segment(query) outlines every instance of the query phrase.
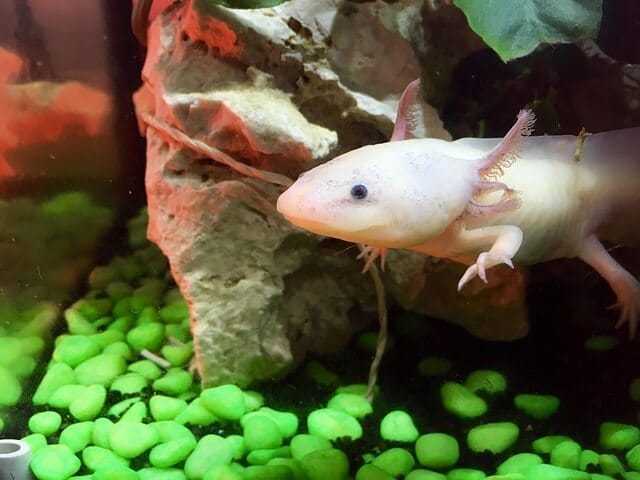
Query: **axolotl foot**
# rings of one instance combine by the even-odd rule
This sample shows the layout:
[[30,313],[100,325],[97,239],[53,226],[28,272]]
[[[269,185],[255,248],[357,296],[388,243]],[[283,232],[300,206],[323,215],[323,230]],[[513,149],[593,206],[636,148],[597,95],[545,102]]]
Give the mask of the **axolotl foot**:
[[478,257],[475,263],[468,267],[458,283],[458,291],[460,291],[469,281],[477,276],[485,283],[487,283],[486,270],[494,266],[501,264],[506,264],[513,270],[514,266],[510,257],[506,255],[502,255],[489,252],[482,252]]
[[606,280],[616,296],[617,302],[611,308],[620,308],[620,315],[616,327],[628,324],[631,339],[635,336],[640,315],[640,284],[636,278],[619,264],[609,253],[595,236],[591,235],[585,239],[579,257],[593,268]]
[[634,277],[628,274],[628,278],[619,281],[616,286],[612,285],[611,286],[616,294],[617,300],[615,304],[609,307],[611,309],[615,308],[620,310],[619,318],[616,324],[616,329],[628,324],[629,330],[630,339],[634,337],[636,333],[640,314],[640,285]]

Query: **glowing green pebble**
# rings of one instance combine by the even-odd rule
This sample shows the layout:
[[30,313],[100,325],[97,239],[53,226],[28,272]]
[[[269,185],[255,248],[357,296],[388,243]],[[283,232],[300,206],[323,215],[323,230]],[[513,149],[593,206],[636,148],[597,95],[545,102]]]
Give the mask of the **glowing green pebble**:
[[172,420],[187,408],[187,401],[162,395],[153,395],[149,401],[149,407],[152,417],[157,421],[168,420]]
[[187,477],[191,479],[201,478],[205,474],[207,470],[219,465],[229,465],[232,460],[232,454],[230,446],[223,437],[213,434],[209,434],[202,437],[198,442],[195,448],[187,459],[184,465],[184,471]]
[[166,345],[162,347],[161,352],[162,356],[174,366],[178,367],[183,366],[187,364],[191,358],[193,354],[193,346],[189,343],[182,345]]
[[193,383],[193,378],[191,374],[179,368],[172,368],[167,371],[167,373],[153,382],[153,386],[154,390],[171,395],[178,395],[185,392],[190,389]]
[[295,435],[298,428],[298,419],[296,415],[290,412],[287,412],[275,410],[268,407],[261,407],[256,411],[247,413],[241,418],[240,423],[244,427],[246,422],[252,417],[260,415],[268,417],[276,423],[283,437],[287,438]]
[[429,377],[446,375],[452,369],[452,363],[449,359],[444,357],[430,356],[422,359],[418,364],[417,370],[420,375]]
[[254,465],[246,468],[243,472],[242,478],[245,480],[293,480],[293,473],[291,469],[286,466],[280,465]]
[[112,450],[118,455],[124,458],[133,458],[138,456],[155,445],[158,440],[158,434],[156,430],[149,425],[126,420],[120,420],[114,424],[109,433],[109,442]]
[[292,458],[299,460],[308,453],[317,450],[321,450],[328,449],[332,447],[331,443],[325,438],[307,434],[299,434],[292,437],[290,444]]
[[640,445],[637,445],[629,450],[625,455],[625,458],[629,467],[635,471],[640,472]]
[[160,309],[159,314],[161,320],[168,323],[178,323],[185,319],[185,318],[189,318],[189,313],[188,306],[187,302],[183,299],[179,299],[167,305]]
[[206,389],[200,393],[200,397],[201,403],[212,413],[219,418],[229,420],[238,420],[246,413],[245,400],[244,395],[241,389],[235,385],[228,384]]
[[82,396],[73,400],[69,406],[69,411],[73,417],[80,421],[91,420],[98,416],[98,415],[104,406],[106,398],[106,388],[102,385],[97,384],[87,386]]
[[596,335],[587,339],[584,343],[584,348],[588,350],[594,351],[598,351],[602,352],[609,351],[616,347],[619,342],[618,338],[614,336],[610,335]]
[[115,466],[128,466],[128,461],[106,448],[95,446],[89,446],[82,450],[82,460],[84,464],[89,470],[94,471],[105,468]]
[[118,341],[111,344],[104,348],[103,353],[108,354],[114,354],[119,355],[126,360],[130,360],[134,357],[131,349],[127,343],[123,341]]
[[109,434],[113,426],[113,422],[110,419],[103,417],[94,420],[94,427],[92,435],[92,443],[97,446],[105,448],[110,449]]
[[142,401],[137,401],[130,406],[121,416],[120,420],[124,420],[136,423],[141,423],[147,416],[148,412],[146,403]]
[[300,466],[305,475],[305,480],[347,480],[349,471],[349,462],[345,453],[340,450],[333,448],[328,449],[316,450],[308,453],[300,459]]
[[64,313],[65,320],[67,324],[68,330],[72,335],[86,335],[96,333],[97,329],[81,312],[72,308],[68,308]]
[[415,446],[416,456],[419,463],[424,466],[431,468],[448,468],[456,464],[459,458],[459,446],[457,441],[453,436],[442,433],[431,433],[420,436],[417,440]]
[[[640,473],[638,472],[625,472],[624,475],[624,479],[627,480],[640,480]],[[602,475],[598,477],[596,475],[592,474],[591,480],[615,480],[610,476],[606,476]]]
[[141,324],[135,327],[128,332],[126,337],[127,341],[132,348],[137,351],[140,351],[144,349],[152,351],[158,351],[164,342],[165,338],[165,328],[163,324],[156,322],[150,322]]
[[361,426],[357,419],[343,412],[327,408],[315,410],[308,415],[307,420],[307,426],[308,432],[312,435],[319,436],[330,440],[334,440],[341,437],[349,437],[354,440],[358,439],[362,436],[363,431]]
[[415,461],[410,452],[402,448],[392,448],[383,452],[373,460],[372,465],[376,466],[394,477],[407,474],[411,471],[415,464]]
[[57,363],[50,366],[44,376],[37,388],[32,398],[33,405],[42,405],[46,404],[53,393],[60,387],[64,385],[77,383],[74,371],[70,366],[64,363]]
[[552,435],[538,438],[532,443],[532,447],[535,452],[539,454],[549,454],[554,447],[558,444],[564,441],[571,440],[571,438],[567,436],[559,435]]
[[243,474],[237,471],[233,467],[226,465],[220,465],[212,468],[207,471],[202,478],[202,480],[244,480]]
[[34,357],[23,355],[16,360],[11,369],[13,374],[17,377],[23,379],[32,375],[38,365],[37,361]]
[[179,463],[186,459],[194,449],[197,443],[196,438],[184,437],[180,437],[157,445],[152,448],[149,455],[149,460],[154,467],[161,468],[165,468],[170,467]]
[[140,480],[186,480],[186,477],[182,469],[170,468],[172,469],[147,468],[143,468],[137,472]]
[[234,460],[239,460],[243,458],[246,452],[244,444],[244,439],[241,435],[233,434],[225,437],[225,441],[229,444],[232,452],[232,456]]
[[124,395],[140,393],[145,388],[148,386],[148,380],[141,374],[133,372],[129,372],[117,377],[112,383],[110,387],[110,391],[116,391]]
[[328,402],[327,407],[333,409],[342,411],[356,418],[362,418],[372,413],[373,409],[370,403],[362,396],[354,394],[344,393],[337,393]]
[[107,414],[115,417],[120,418],[132,405],[141,400],[141,397],[130,397],[132,398],[127,398],[111,406],[108,411]]
[[290,447],[286,446],[282,447],[267,449],[259,449],[251,451],[247,456],[246,460],[249,465],[265,465],[271,460],[275,458],[288,458],[291,456],[290,451]]
[[606,475],[615,476],[619,476],[625,473],[625,470],[622,464],[616,455],[610,454],[601,454],[599,458],[599,462],[602,473]]
[[640,378],[634,378],[631,382],[629,388],[629,395],[632,401],[636,402],[640,402]]
[[360,467],[356,473],[355,480],[393,480],[397,478],[389,474],[380,468],[374,465],[370,464],[365,464]]
[[54,360],[65,363],[74,367],[100,353],[100,346],[91,337],[84,335],[71,335],[66,337],[56,346],[52,355]]
[[80,469],[81,465],[80,461],[68,447],[61,445],[49,445],[41,448],[34,453],[30,463],[30,467],[35,477],[41,480],[66,480]]
[[582,449],[580,445],[572,440],[561,442],[552,449],[550,453],[550,464],[560,467],[577,470],[579,468]]
[[599,438],[601,447],[605,449],[626,450],[640,443],[640,429],[635,426],[626,424],[611,422],[603,422],[600,426],[600,434]]
[[137,373],[143,376],[149,380],[155,380],[161,377],[164,371],[157,365],[149,360],[140,360],[129,365],[127,369],[131,372]]
[[116,269],[110,266],[95,266],[89,274],[88,281],[89,285],[93,288],[97,288],[102,289],[107,287],[110,282],[117,280],[118,276]]
[[447,476],[443,474],[436,472],[428,470],[422,469],[417,469],[410,472],[405,478],[405,480],[447,480]]
[[22,395],[22,388],[18,379],[10,370],[0,365],[0,407],[16,405]]
[[108,296],[116,302],[131,295],[134,289],[127,283],[122,281],[111,281],[106,287],[105,290]]
[[466,418],[473,418],[478,417],[486,413],[487,409],[487,405],[485,401],[463,385],[453,382],[446,382],[441,388],[441,398],[445,409],[459,417]]
[[118,342],[124,340],[124,333],[116,330],[110,330],[108,329],[104,331],[90,336],[91,338],[99,344],[102,349],[113,343]]
[[468,375],[464,385],[470,390],[474,392],[482,391],[491,394],[503,393],[507,387],[507,382],[505,376],[498,372],[493,370],[477,370]]
[[209,425],[219,420],[209,409],[204,406],[200,398],[196,398],[187,406],[188,407],[175,417],[176,422],[183,424],[187,424],[205,426]]
[[72,384],[68,385],[64,385],[58,388],[50,397],[48,401],[49,405],[55,408],[68,408],[72,401],[82,396],[87,387],[83,385]]
[[195,439],[195,437],[189,429],[175,421],[170,420],[166,421],[160,421],[151,423],[150,426],[156,430],[158,434],[159,443],[165,443],[178,438],[185,438]]
[[538,419],[545,419],[556,413],[560,405],[560,401],[558,397],[551,395],[525,394],[517,394],[514,399],[514,403],[515,407],[532,417]]
[[483,471],[475,469],[463,468],[459,468],[451,470],[447,473],[447,480],[483,480],[487,478],[487,475]]
[[519,429],[516,424],[509,422],[498,422],[484,424],[473,428],[468,432],[467,439],[467,445],[471,451],[478,453],[486,451],[496,454],[501,453],[513,445],[518,438],[519,434]]
[[582,471],[587,471],[591,467],[597,467],[599,464],[599,454],[592,450],[586,449],[581,452],[580,456],[579,465],[579,469]]
[[[245,408],[245,412],[251,412],[258,409],[264,405],[264,397],[258,392],[250,390],[243,391]],[[297,416],[296,418],[296,426],[297,424]]]
[[26,442],[31,448],[32,452],[35,452],[47,445],[47,440],[45,436],[39,433],[33,433],[22,438],[22,441]]
[[84,385],[89,385],[98,384],[108,386],[112,383],[114,379],[126,371],[126,362],[120,355],[110,354],[100,354],[89,359],[78,365],[75,369],[75,374],[77,379],[77,383]]
[[59,443],[68,446],[75,454],[85,448],[91,443],[93,430],[93,422],[89,421],[85,421],[83,422],[75,423],[68,426],[61,432],[59,439]]
[[579,472],[581,471],[545,464],[531,466],[524,478],[527,480],[591,480],[591,475],[585,472]]
[[542,464],[543,460],[539,455],[530,453],[519,453],[508,458],[497,467],[496,474],[504,475],[514,473],[525,474],[530,467],[534,465]]
[[46,436],[48,436],[58,431],[62,422],[62,417],[57,412],[49,411],[34,414],[29,418],[28,424],[30,431],[34,433],[40,433]]
[[386,414],[383,418],[380,424],[380,434],[382,438],[389,441],[410,442],[414,442],[419,437],[419,433],[411,417],[407,412],[400,410],[395,410]]
[[260,449],[267,449],[276,448],[282,445],[283,437],[277,423],[269,417],[262,415],[253,415],[243,423],[243,435],[245,448],[249,451]]
[[90,480],[138,480],[139,476],[137,472],[125,466],[121,465],[114,465],[96,470],[93,474]]
[[118,331],[124,333],[129,331],[132,327],[134,319],[131,315],[126,315],[117,318],[108,325],[107,330],[113,330]]
[[328,386],[332,386],[336,385],[340,383],[340,377],[336,374],[328,369],[318,361],[313,360],[308,362],[305,368],[305,373],[311,380],[320,385]]

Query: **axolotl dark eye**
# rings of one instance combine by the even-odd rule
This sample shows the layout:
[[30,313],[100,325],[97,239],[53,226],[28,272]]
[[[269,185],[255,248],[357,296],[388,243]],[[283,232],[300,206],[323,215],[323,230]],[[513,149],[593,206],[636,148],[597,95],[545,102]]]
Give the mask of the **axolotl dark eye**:
[[357,200],[361,200],[367,197],[368,191],[366,186],[361,184],[355,184],[351,189],[350,193],[353,198]]

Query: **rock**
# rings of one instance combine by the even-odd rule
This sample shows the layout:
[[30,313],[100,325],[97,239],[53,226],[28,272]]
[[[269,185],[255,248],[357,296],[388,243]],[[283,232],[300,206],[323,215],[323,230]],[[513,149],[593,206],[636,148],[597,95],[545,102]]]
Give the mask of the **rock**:
[[[159,246],[170,261],[171,270],[189,306],[194,340],[194,363],[205,386],[233,383],[243,387],[254,381],[280,376],[311,352],[321,354],[341,350],[376,309],[371,281],[360,274],[361,264],[342,242],[328,241],[293,228],[275,214],[274,203],[282,189],[259,179],[248,177],[208,157],[230,159],[271,173],[292,177],[337,154],[362,145],[386,140],[392,131],[397,103],[405,85],[423,70],[418,58],[427,50],[420,7],[411,1],[343,4],[334,0],[293,0],[271,9],[233,10],[194,0],[172,5],[154,19],[148,31],[148,51],[143,73],[144,84],[133,97],[141,131],[147,138],[146,184],[149,207],[148,237]],[[497,288],[475,285],[461,296],[454,291],[462,268],[447,266],[446,274],[430,272],[429,259],[400,252],[390,258],[386,286],[403,307],[463,324],[470,331],[485,338],[513,339],[527,332],[520,274],[500,272]],[[426,136],[450,138],[433,107],[422,104]]]

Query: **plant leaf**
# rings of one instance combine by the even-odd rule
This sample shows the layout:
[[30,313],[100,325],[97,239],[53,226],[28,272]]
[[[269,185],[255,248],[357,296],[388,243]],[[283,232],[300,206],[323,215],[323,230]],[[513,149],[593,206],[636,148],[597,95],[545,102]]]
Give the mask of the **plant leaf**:
[[230,8],[247,9],[263,8],[268,7],[274,7],[288,0],[206,0],[211,4],[218,5]]
[[455,5],[464,12],[471,28],[505,61],[528,55],[542,43],[568,43],[583,39],[595,37],[599,31],[602,14],[602,0],[454,0]]

